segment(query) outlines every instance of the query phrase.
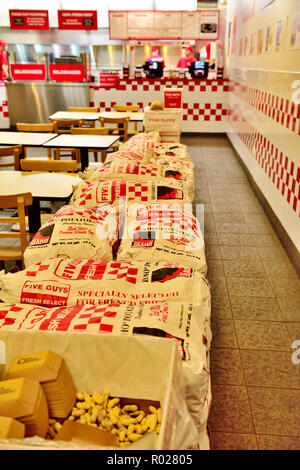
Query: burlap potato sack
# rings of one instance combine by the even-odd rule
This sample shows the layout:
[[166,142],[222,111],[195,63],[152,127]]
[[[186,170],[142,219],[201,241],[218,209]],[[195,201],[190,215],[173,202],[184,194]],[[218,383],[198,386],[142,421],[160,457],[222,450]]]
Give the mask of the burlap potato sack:
[[149,262],[137,262],[103,261],[99,262],[92,260],[52,258],[30,266],[19,272],[5,274],[3,270],[0,274],[0,301],[7,303],[16,303],[31,304],[49,307],[59,306],[92,305],[114,302],[118,303],[149,304],[159,304],[163,301],[202,303],[204,311],[208,313],[210,308],[210,290],[208,282],[200,272],[177,263]]
[[140,133],[134,135],[126,142],[125,143],[125,147],[132,144],[132,143],[141,142],[146,142],[160,143],[161,141],[160,135],[158,131],[152,131],[150,132],[138,132]]
[[163,180],[166,178],[171,180],[184,181],[190,188],[191,194],[194,196],[195,187],[194,182],[194,174],[193,170],[176,164],[166,162],[165,164],[157,165],[148,165],[131,163],[119,162],[118,161],[95,169],[88,167],[81,176],[82,180],[89,181],[98,182],[106,180],[111,180],[140,181],[154,180],[158,181]]
[[156,336],[164,338],[176,338],[178,346],[178,351],[182,360],[185,382],[187,404],[200,433],[206,427],[210,402],[209,352],[211,341],[211,334],[209,323],[206,319],[210,313],[205,311],[210,306],[188,302],[162,302],[158,304],[153,305],[141,304],[137,305],[113,303],[95,306],[81,305],[70,307],[60,307],[46,308],[34,305],[18,304],[1,304],[0,313],[0,330],[35,330],[59,332],[70,331],[76,333],[100,333],[117,335],[122,334],[130,335],[134,334]]
[[180,205],[163,203],[153,203],[149,204],[129,204],[126,210],[125,222],[121,241],[117,253],[117,259],[120,261],[150,261],[154,260],[167,262],[170,260],[197,269],[205,275],[207,272],[207,268],[204,245],[204,241],[199,222],[196,217]]
[[107,153],[106,156],[105,160],[105,164],[108,164],[116,161],[121,162],[136,163],[140,163],[144,161],[144,152],[142,151],[138,151],[134,152],[132,151],[120,150],[116,152]]
[[104,205],[91,209],[84,207],[64,206],[45,223],[41,227],[29,244],[24,253],[24,259],[26,267],[48,258],[59,257],[74,258],[80,254],[82,259],[107,260],[112,260],[118,240],[119,233],[117,209],[113,205],[107,204],[102,204]]
[[85,206],[90,208],[94,208],[103,203],[111,203],[120,199],[136,202],[145,202],[167,200],[172,202],[192,203],[194,196],[193,187],[189,187],[185,182],[177,181],[169,179],[165,179],[165,181],[138,181],[110,180],[99,182],[84,181],[75,186],[72,196],[70,200],[70,205],[79,206]]

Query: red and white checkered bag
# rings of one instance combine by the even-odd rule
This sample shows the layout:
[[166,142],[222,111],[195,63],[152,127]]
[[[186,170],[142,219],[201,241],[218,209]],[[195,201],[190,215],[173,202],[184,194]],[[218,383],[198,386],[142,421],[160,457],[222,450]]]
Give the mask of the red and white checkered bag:
[[111,203],[115,201],[140,202],[162,201],[167,201],[187,203],[192,203],[194,196],[194,188],[187,183],[169,178],[165,178],[164,181],[138,181],[110,180],[98,182],[85,181],[78,184],[74,189],[70,204],[76,206],[85,206],[90,208],[94,208],[103,203]]
[[96,305],[108,303],[158,304],[163,301],[204,303],[207,310],[210,304],[210,292],[208,284],[204,276],[198,271],[178,263],[148,262],[134,262],[106,261],[98,262],[91,260],[54,258],[45,260],[16,273],[0,273],[0,300],[7,303],[18,303],[29,304],[47,307],[85,305]]
[[118,216],[116,208],[110,204],[104,204],[93,209],[85,207],[63,206],[57,213],[50,217],[46,223],[42,225],[24,252],[24,259],[26,267],[47,258],[58,257],[75,258],[79,252],[82,259],[105,260],[112,260],[119,236]]
[[166,262],[171,259],[176,262],[195,268],[205,275],[207,270],[203,236],[201,230],[199,222],[195,216],[189,212],[190,207],[184,209],[184,206],[173,204],[152,203],[150,204],[131,204],[127,207],[124,227],[121,242],[117,254],[117,259],[121,261],[152,261],[153,259]]

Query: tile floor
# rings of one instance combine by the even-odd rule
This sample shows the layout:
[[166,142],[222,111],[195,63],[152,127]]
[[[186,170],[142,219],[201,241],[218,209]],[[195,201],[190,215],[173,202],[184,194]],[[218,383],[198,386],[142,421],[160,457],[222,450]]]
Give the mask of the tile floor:
[[292,341],[300,338],[300,280],[255,196],[237,159],[226,137],[183,137],[182,142],[188,145],[189,151],[195,165],[196,203],[204,204],[204,234],[208,267],[208,278],[211,284],[212,296],[212,326],[213,338],[211,352],[211,375],[213,400],[209,420],[211,449],[264,450],[300,450],[300,366],[292,363]]

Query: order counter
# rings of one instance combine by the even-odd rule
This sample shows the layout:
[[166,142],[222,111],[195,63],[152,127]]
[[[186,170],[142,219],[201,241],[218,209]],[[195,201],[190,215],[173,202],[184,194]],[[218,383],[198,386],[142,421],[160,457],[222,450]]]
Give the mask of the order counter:
[[58,111],[67,111],[69,106],[85,107],[90,106],[97,106],[100,111],[113,111],[113,105],[139,105],[142,111],[145,107],[150,105],[154,99],[163,101],[163,92],[166,87],[182,88],[182,132],[200,133],[205,132],[226,132],[227,128],[229,84],[229,79],[181,79],[171,78],[155,79],[140,78],[136,79],[121,79],[117,85],[108,87],[87,83],[45,82],[8,82],[6,87],[2,87],[0,99],[1,105],[0,124],[1,128],[14,128],[17,122],[45,123],[49,121],[49,116]]
[[141,79],[121,79],[119,83],[116,87],[104,88],[97,85],[90,85],[90,106],[98,106],[101,111],[113,111],[114,104],[125,105],[139,105],[141,110],[150,105],[154,99],[163,101],[163,92],[166,87],[179,88],[183,88],[182,109],[182,132],[191,132],[195,133],[208,132],[227,132],[226,128],[229,105],[228,94],[229,96],[229,79],[178,79],[174,78],[152,79],[139,78]]
[[68,110],[68,106],[74,106],[85,107],[89,106],[90,96],[89,84],[85,83],[79,83],[75,82],[71,83],[41,82],[19,81],[17,82],[7,82],[6,87],[10,127],[14,127],[17,122],[40,123],[44,123],[49,122],[49,116],[57,111]]

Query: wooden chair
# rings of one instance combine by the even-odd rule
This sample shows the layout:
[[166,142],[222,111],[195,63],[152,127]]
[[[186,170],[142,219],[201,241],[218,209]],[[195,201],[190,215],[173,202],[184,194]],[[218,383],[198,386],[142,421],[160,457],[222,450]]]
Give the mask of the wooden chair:
[[21,169],[25,171],[35,171],[58,172],[70,172],[74,173],[80,170],[81,166],[76,160],[52,160],[22,159],[20,162]]
[[[71,128],[74,126],[78,127],[82,127],[84,123],[84,119],[58,119],[50,118],[51,122],[55,124],[54,132],[58,134],[71,134]],[[80,160],[80,150],[76,149],[63,149],[63,150],[54,148],[54,159],[59,160],[61,156],[70,156],[79,162]],[[71,153],[62,153],[66,151]]]
[[[68,108],[69,112],[81,112],[96,113],[98,112],[98,108],[96,107],[71,107],[71,106]],[[95,122],[97,121],[93,121],[85,120],[83,125],[82,127],[90,128],[94,128],[95,126]]]
[[3,157],[12,156],[13,158],[14,159],[10,162],[0,162],[0,167],[9,167],[13,166],[15,170],[19,170],[19,167],[20,155],[22,151],[22,145],[16,145],[14,146],[0,147],[0,160],[2,156]]
[[[114,105],[113,107],[116,112],[139,112],[140,110],[140,106],[138,105]],[[132,136],[133,135],[138,134],[138,123],[139,122],[135,121],[131,123],[133,124],[133,129],[128,129],[128,136]]]
[[[120,135],[119,140],[122,142],[126,142],[128,138],[128,125],[130,121],[130,117],[121,118],[99,117],[99,119],[101,127],[105,127],[105,124],[114,124],[117,126],[114,128],[109,128],[109,134],[114,135]],[[111,147],[113,151],[119,147],[115,145]]]
[[[73,127],[70,132],[74,135],[108,135],[109,133],[109,129],[105,127],[95,128],[83,128],[85,127],[79,128]],[[100,150],[101,156],[101,161],[104,162],[106,157],[106,150]],[[95,162],[98,162],[98,152],[95,151],[91,149],[89,152],[93,152],[94,156]]]
[[[53,133],[55,128],[55,124],[53,123],[44,123],[38,124],[32,123],[16,123],[16,125],[17,131],[22,132],[32,132],[49,133]],[[49,148],[48,147],[47,152],[48,159],[52,159],[51,149]],[[27,151],[25,146],[23,152],[24,158],[27,158]]]
[[12,244],[8,242],[0,245],[0,261],[2,262],[10,260],[21,260],[23,269],[25,268],[24,263],[23,255],[28,243],[27,239],[25,215],[25,207],[32,205],[32,193],[23,193],[19,194],[0,196],[0,209],[12,209],[17,208],[18,217],[0,217],[0,224],[13,224],[17,222],[19,225],[19,232],[3,231],[0,232],[0,239],[6,239],[19,238],[20,242],[20,247],[12,246]]

